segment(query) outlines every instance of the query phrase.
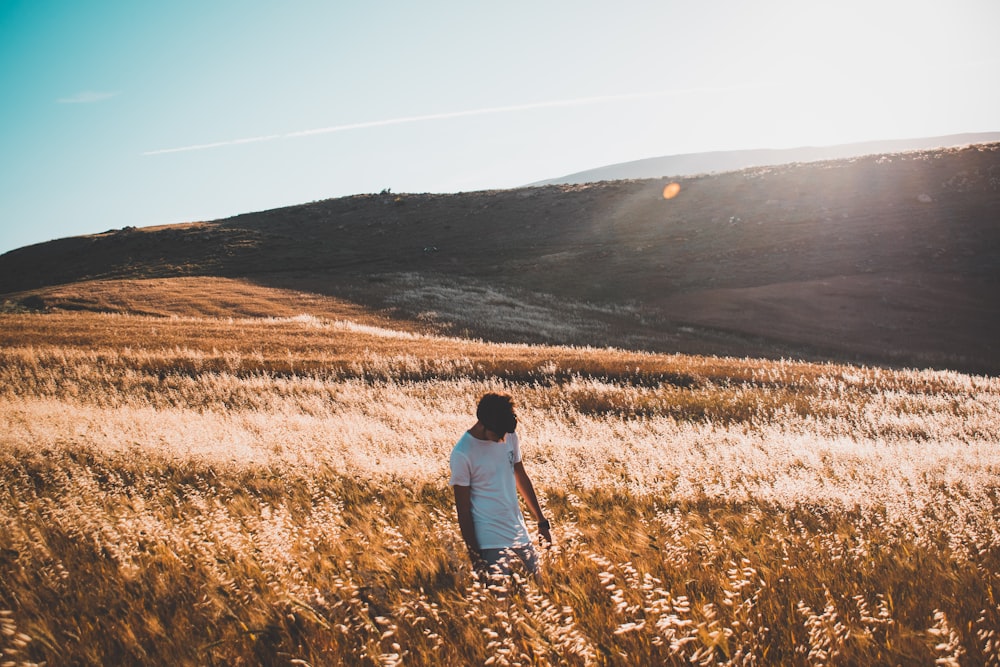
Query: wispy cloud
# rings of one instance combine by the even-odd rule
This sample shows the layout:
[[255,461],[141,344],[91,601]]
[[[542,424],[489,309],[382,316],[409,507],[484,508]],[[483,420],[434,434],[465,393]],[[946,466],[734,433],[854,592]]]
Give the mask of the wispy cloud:
[[60,98],[56,101],[61,104],[87,104],[99,102],[112,98],[121,93],[115,92],[82,91],[67,97]]
[[744,85],[714,88],[700,88],[568,99],[450,112],[404,117],[331,126],[278,134],[267,135],[178,147],[146,151],[142,155],[154,155],[192,151],[261,142],[326,134],[371,128],[477,116],[510,113],[550,108],[587,106],[615,102],[662,98],[689,94],[727,92],[752,88],[759,88],[767,84],[748,84]]

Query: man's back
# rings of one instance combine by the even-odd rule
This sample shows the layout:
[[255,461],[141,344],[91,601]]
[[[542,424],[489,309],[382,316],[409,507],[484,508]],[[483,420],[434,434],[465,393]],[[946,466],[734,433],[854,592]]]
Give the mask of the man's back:
[[471,487],[472,512],[480,548],[501,548],[531,544],[518,502],[513,466],[521,460],[519,444],[516,434],[507,434],[504,443],[478,439],[466,431],[454,447],[451,456],[451,485]]

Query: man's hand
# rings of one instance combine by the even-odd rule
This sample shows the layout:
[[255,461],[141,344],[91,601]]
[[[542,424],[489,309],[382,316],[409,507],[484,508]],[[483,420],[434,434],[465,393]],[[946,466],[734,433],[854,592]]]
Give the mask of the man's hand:
[[487,571],[487,564],[478,553],[470,550],[469,553],[469,558],[473,573],[480,576],[484,575]]
[[542,538],[543,546],[550,546],[553,542],[550,530],[550,524],[548,520],[544,519],[538,522],[538,532],[540,537]]

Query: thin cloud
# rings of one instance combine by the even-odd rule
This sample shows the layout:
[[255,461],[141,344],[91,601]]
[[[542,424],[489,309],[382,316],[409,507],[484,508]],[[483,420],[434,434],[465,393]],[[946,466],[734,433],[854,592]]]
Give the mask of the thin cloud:
[[221,141],[187,146],[146,151],[141,155],[155,155],[193,151],[285,139],[304,137],[378,127],[478,116],[520,112],[550,108],[587,106],[614,102],[661,98],[689,94],[727,92],[760,87],[764,84],[748,84],[736,86],[712,88],[703,88],[604,96],[551,101],[422,115],[323,127],[286,133]]
[[87,104],[99,102],[118,96],[118,92],[83,91],[71,96],[58,99],[57,102],[61,104]]

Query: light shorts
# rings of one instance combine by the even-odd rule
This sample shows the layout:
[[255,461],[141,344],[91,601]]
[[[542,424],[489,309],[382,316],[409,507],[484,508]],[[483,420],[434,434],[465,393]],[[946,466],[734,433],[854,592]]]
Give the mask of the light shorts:
[[541,572],[537,553],[532,545],[525,546],[479,550],[480,556],[486,564],[491,574],[497,574],[505,577],[512,575],[513,563],[515,558],[519,559],[530,574],[537,575]]

